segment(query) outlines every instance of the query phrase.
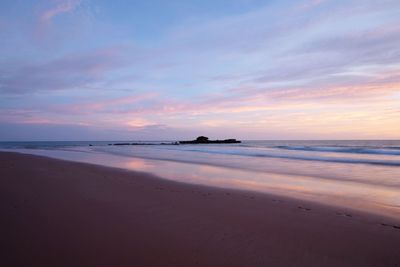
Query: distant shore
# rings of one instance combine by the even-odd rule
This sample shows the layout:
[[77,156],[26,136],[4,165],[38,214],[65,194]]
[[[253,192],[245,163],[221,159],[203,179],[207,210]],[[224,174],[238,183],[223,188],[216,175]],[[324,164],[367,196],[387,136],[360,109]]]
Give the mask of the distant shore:
[[162,179],[143,173],[14,153],[0,152],[0,196],[2,262],[3,266],[397,266],[400,262],[399,246],[400,242],[400,230],[397,224],[380,217],[359,213],[349,213],[338,208],[328,207],[313,203],[258,193],[185,184]]

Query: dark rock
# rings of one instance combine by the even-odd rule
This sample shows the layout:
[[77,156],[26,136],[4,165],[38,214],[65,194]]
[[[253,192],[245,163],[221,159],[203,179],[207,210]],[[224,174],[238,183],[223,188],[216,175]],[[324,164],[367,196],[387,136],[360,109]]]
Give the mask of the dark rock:
[[196,138],[196,141],[199,142],[208,142],[209,140],[209,138],[204,136],[200,136]]
[[216,140],[209,140],[209,138],[204,136],[200,136],[195,139],[197,140],[185,141],[179,141],[179,144],[219,144],[236,143],[240,143],[242,142],[235,139]]

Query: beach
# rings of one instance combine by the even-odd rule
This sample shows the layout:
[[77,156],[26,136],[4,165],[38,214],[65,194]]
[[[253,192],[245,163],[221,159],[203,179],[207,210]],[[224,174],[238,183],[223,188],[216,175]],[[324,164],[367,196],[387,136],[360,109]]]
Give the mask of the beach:
[[162,179],[146,173],[15,153],[0,152],[0,164],[2,172],[0,189],[2,222],[1,230],[2,266],[399,266],[400,224],[396,219],[300,200],[270,194],[189,184]]

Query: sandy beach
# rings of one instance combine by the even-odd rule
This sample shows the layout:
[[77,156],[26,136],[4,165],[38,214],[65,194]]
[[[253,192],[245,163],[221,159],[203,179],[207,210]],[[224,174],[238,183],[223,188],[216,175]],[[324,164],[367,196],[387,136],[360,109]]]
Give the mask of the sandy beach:
[[0,152],[1,176],[0,180],[1,244],[1,266],[400,266],[400,222],[379,216],[277,196],[251,192],[186,184],[166,180],[144,173],[14,153]]

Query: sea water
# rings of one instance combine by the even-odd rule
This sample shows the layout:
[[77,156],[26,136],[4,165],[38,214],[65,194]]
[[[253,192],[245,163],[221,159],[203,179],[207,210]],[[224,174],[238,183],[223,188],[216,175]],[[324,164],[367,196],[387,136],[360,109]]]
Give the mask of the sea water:
[[400,141],[358,141],[244,141],[238,144],[211,144],[167,145],[154,141],[141,145],[114,146],[117,141],[95,142],[1,142],[0,147],[4,150],[47,156],[62,159],[85,162],[152,173],[163,178],[184,182],[229,188],[243,189],[282,195],[381,214],[400,219]]

